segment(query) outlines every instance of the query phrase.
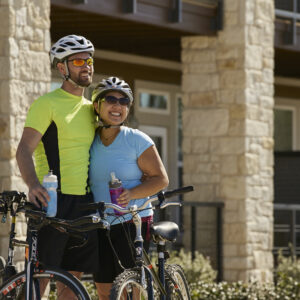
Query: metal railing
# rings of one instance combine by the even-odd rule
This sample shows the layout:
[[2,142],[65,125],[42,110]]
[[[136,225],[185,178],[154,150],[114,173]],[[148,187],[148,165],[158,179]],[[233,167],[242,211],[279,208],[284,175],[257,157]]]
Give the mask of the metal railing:
[[[289,255],[294,254],[300,257],[300,246],[297,242],[297,233],[300,239],[300,205],[296,204],[280,204],[274,203],[274,212],[275,216],[274,221],[274,245],[273,252],[276,256],[280,249],[284,255]],[[299,218],[297,221],[297,213],[299,213]],[[281,234],[281,237],[276,236]],[[292,245],[292,250],[290,246],[290,245]]]
[[297,42],[297,22],[300,21],[300,1],[298,0],[275,0],[275,15],[280,18],[285,19],[291,22],[290,30],[287,35],[286,33],[285,43],[295,45]]
[[191,230],[191,246],[192,258],[195,258],[196,244],[197,238],[201,238],[197,233],[197,228],[196,224],[197,216],[197,208],[202,207],[212,207],[216,209],[216,255],[217,277],[217,281],[219,282],[223,280],[223,218],[222,216],[224,204],[223,202],[204,202],[184,201],[184,206],[189,206],[191,210],[191,224],[190,222]]

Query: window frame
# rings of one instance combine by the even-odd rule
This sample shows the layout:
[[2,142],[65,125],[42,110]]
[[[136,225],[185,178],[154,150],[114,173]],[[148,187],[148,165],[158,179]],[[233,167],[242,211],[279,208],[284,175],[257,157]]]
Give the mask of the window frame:
[[[170,93],[166,91],[158,90],[154,89],[138,88],[136,92],[137,98],[137,108],[140,112],[157,114],[170,115]],[[145,93],[155,95],[161,96],[165,96],[167,101],[166,104],[166,109],[153,108],[149,107],[141,107],[140,104],[140,95],[141,93]]]

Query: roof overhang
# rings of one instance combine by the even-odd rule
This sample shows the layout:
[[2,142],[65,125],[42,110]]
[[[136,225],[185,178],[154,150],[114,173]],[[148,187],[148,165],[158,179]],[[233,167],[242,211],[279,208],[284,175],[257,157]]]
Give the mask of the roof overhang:
[[[216,0],[184,0],[180,1],[160,0],[141,0],[137,1],[131,0],[51,0],[51,37],[53,41],[65,35],[73,33],[83,35],[91,40],[98,49],[114,51],[176,61],[180,61],[180,41],[182,36],[201,35],[215,35],[220,26],[221,18],[219,11],[220,7],[216,5]],[[180,3],[180,7],[176,6]]]

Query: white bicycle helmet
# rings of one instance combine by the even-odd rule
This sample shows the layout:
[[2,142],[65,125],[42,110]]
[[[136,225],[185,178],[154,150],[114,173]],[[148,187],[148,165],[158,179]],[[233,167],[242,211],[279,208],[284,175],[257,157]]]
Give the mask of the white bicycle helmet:
[[63,37],[56,42],[51,48],[50,53],[50,57],[51,63],[55,68],[57,64],[57,63],[62,61],[69,56],[70,56],[77,53],[86,52],[90,53],[92,57],[94,53],[94,47],[92,43],[84,37],[83,36],[75,35],[69,35],[64,37]]
[[111,91],[115,91],[121,93],[129,98],[131,103],[133,102],[133,94],[131,89],[127,83],[123,80],[122,80],[117,77],[108,77],[110,78],[103,79],[95,88],[92,94],[92,102],[96,101],[100,99],[107,93]]

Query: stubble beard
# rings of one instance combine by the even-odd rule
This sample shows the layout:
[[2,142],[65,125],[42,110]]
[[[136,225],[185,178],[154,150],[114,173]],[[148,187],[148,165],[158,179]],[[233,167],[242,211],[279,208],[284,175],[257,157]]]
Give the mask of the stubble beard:
[[83,78],[81,77],[81,73],[79,73],[78,77],[76,79],[76,83],[82,86],[87,87],[92,83],[92,74],[89,74],[89,77],[85,78]]
[[92,82],[92,77],[93,73],[91,72],[89,72],[89,76],[88,77],[84,77],[84,78],[81,76],[82,72],[81,72],[75,77],[74,75],[76,74],[69,74],[71,75],[70,78],[78,85],[84,87],[88,87]]

